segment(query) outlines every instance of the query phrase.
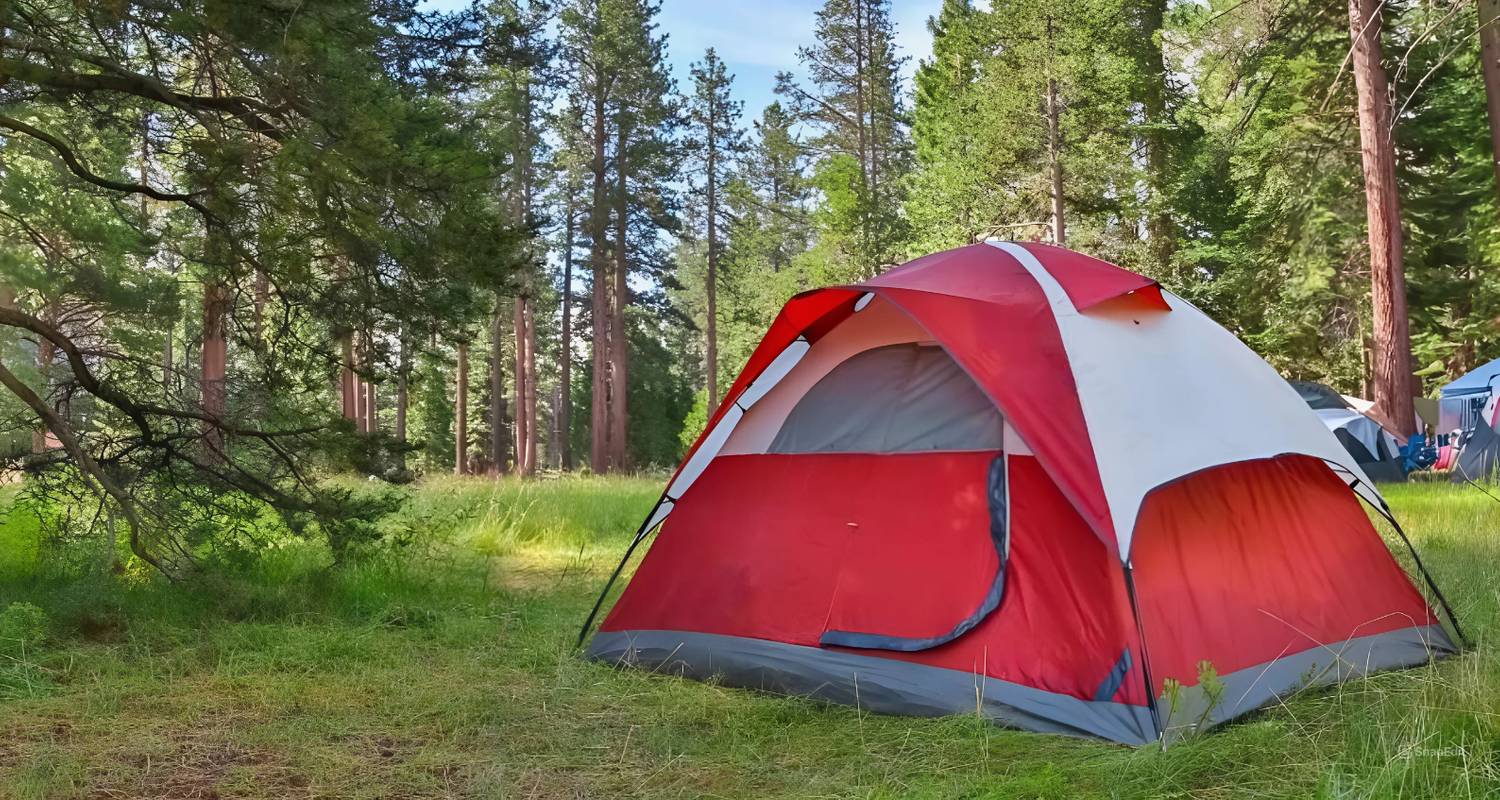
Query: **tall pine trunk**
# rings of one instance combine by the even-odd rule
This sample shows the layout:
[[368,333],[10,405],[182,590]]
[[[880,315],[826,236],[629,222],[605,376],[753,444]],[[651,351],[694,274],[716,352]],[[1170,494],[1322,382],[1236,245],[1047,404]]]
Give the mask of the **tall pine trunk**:
[[1492,166],[1496,177],[1497,190],[1500,190],[1500,0],[1478,0],[1477,5],[1479,16],[1479,36],[1481,47],[1481,72],[1485,86],[1490,136],[1492,148]]
[[[865,85],[867,56],[865,49],[865,0],[854,0],[854,37],[853,52],[855,60],[854,70],[856,123],[858,148],[862,184],[860,188],[863,201],[870,204],[871,176],[871,163],[869,141],[870,135],[867,129]],[[871,248],[870,225],[870,215],[865,213],[860,223],[862,259],[868,258]],[[872,277],[870,263],[860,263],[860,268],[866,277]]]
[[369,432],[368,389],[367,382],[359,370],[367,370],[368,354],[368,337],[361,335],[355,339],[355,353],[354,394],[356,430],[362,434]]
[[397,445],[397,460],[398,468],[403,471],[406,469],[406,459],[405,446],[407,442],[407,417],[409,398],[408,386],[410,369],[409,343],[403,335],[398,341],[399,352],[397,365],[394,434]]
[[490,376],[490,456],[492,461],[489,471],[492,476],[497,476],[506,470],[509,459],[506,419],[507,414],[504,381],[504,354],[503,350],[504,334],[503,314],[504,300],[497,296],[491,329]]
[[608,460],[612,470],[627,468],[626,436],[628,415],[628,361],[629,351],[626,312],[628,305],[628,232],[629,210],[627,150],[628,144],[626,126],[622,124],[617,134],[617,158],[615,226],[615,251],[611,317],[611,349]]
[[531,432],[526,412],[527,381],[525,331],[525,297],[519,296],[513,300],[512,315],[512,325],[514,332],[514,406],[515,472],[520,475],[529,474],[526,456],[530,440]]
[[[881,135],[879,129],[880,117],[876,81],[877,69],[874,65],[876,54],[875,40],[878,33],[875,16],[874,3],[865,11],[864,37],[860,45],[864,55],[860,82],[863,87],[867,87],[868,99],[865,105],[869,116],[868,144],[870,209],[880,209],[883,201],[880,168],[882,160]],[[879,256],[883,255],[883,248],[872,230],[871,236],[872,244],[878,248],[876,252],[877,260],[871,265],[869,274],[874,275],[879,269]],[[870,0],[858,0],[862,6]]]
[[[226,411],[227,352],[227,330],[230,296],[229,288],[221,282],[209,280],[202,287],[202,348],[200,354],[200,402],[203,412],[216,421],[224,419]],[[204,427],[204,439],[211,453],[218,457],[223,457],[226,444],[222,428],[215,422],[207,422]]]
[[[52,367],[56,354],[56,345],[52,340],[45,337],[39,337],[36,355],[36,367],[41,379],[41,389],[39,393],[42,399],[48,403],[52,402]],[[53,435],[46,426],[43,425],[33,431],[32,444],[32,454],[40,454],[45,452],[50,448]],[[49,304],[42,309],[42,319],[55,326],[56,322],[55,306]]]
[[562,470],[571,471],[574,467],[571,437],[572,399],[571,395],[573,271],[575,210],[573,206],[573,197],[570,189],[565,224],[564,279],[563,277],[559,365],[559,392],[555,423],[558,434],[559,465]]
[[339,383],[341,402],[341,412],[344,419],[358,423],[357,380],[354,370],[354,346],[352,333],[346,332],[340,337],[340,346],[341,366]]
[[1147,126],[1146,141],[1146,182],[1149,193],[1149,206],[1147,212],[1147,230],[1152,258],[1158,268],[1164,268],[1170,263],[1176,247],[1176,235],[1165,195],[1171,166],[1168,148],[1167,85],[1168,78],[1162,37],[1168,0],[1145,0],[1142,9],[1143,15],[1140,33],[1142,37],[1142,109]]
[[601,91],[594,98],[593,155],[593,182],[592,205],[589,218],[592,282],[591,291],[592,375],[590,419],[590,468],[600,475],[609,471],[608,454],[608,382],[606,377],[610,368],[609,328],[612,320],[611,307],[608,297],[611,287],[610,270],[606,245],[608,213],[607,178],[605,167],[606,145],[605,100]]
[[524,388],[519,397],[520,404],[516,415],[525,422],[525,434],[523,446],[517,453],[518,469],[523,476],[530,476],[536,473],[538,446],[535,341],[534,313],[532,299],[524,295],[521,299],[521,326],[517,334],[518,368],[524,379]]
[[468,343],[460,342],[457,347],[455,391],[455,462],[454,471],[455,475],[464,475],[468,473],[468,457],[467,440],[468,436],[467,415],[468,405],[467,401],[468,387]]
[[1366,199],[1372,286],[1374,416],[1403,440],[1416,431],[1413,408],[1414,387],[1403,261],[1400,205],[1396,182],[1392,118],[1387,77],[1382,64],[1380,0],[1349,0],[1349,20],[1353,49],[1353,67],[1358,103],[1358,115]]
[[366,380],[364,384],[365,392],[364,406],[365,410],[364,421],[364,429],[367,434],[374,434],[379,432],[379,413],[377,386],[376,382],[372,380]]
[[717,169],[715,99],[709,102],[706,144],[707,237],[707,267],[706,288],[707,302],[706,337],[706,371],[707,407],[711,410],[718,407],[718,348],[717,325],[717,262],[718,258],[717,225]]
[[[1047,91],[1045,99],[1048,142],[1049,170],[1049,190],[1051,210],[1051,234],[1053,243],[1060,246],[1066,246],[1065,208],[1064,197],[1064,178],[1061,151],[1062,147],[1060,129],[1060,105],[1056,79],[1048,78]],[[1049,32],[1051,24],[1049,19]]]

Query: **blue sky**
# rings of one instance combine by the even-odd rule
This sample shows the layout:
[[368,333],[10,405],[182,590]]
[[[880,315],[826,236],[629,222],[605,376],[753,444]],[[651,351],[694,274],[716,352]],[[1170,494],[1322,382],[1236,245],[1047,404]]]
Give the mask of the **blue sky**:
[[[661,29],[669,34],[668,49],[680,90],[690,82],[689,64],[701,58],[706,47],[714,46],[735,78],[734,95],[744,102],[745,125],[758,117],[762,108],[773,100],[774,74],[784,70],[797,71],[796,48],[811,43],[814,13],[822,4],[821,0],[663,0],[660,18]],[[925,21],[940,10],[942,0],[892,0],[892,13],[902,54],[910,57],[904,73],[909,78],[919,58],[927,56],[931,44]],[[466,0],[428,0],[429,8],[456,8],[467,4]]]

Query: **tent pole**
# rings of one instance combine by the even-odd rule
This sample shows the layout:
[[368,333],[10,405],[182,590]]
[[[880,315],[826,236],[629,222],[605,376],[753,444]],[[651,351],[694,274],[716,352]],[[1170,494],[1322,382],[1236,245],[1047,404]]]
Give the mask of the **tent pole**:
[[1385,515],[1387,520],[1405,544],[1425,582],[1437,600],[1444,613],[1448,617],[1458,641],[1460,649],[1469,649],[1469,642],[1462,630],[1458,618],[1447,600],[1426,568],[1411,540],[1392,514],[1387,510]]
[[1378,505],[1359,491],[1353,491],[1357,496],[1386,519],[1407,547],[1415,565],[1449,621],[1457,638],[1460,650],[1469,650],[1469,642],[1462,630],[1458,618],[1446,598],[1425,566],[1413,543],[1395,517],[1389,506],[1374,487],[1336,462],[1326,458],[1322,459],[1333,468],[1336,475],[1341,471],[1349,476],[1351,490],[1362,484],[1366,485],[1380,501]]
[[661,506],[667,499],[667,493],[663,492],[646,516],[620,561],[608,579],[579,632],[575,648],[582,646],[613,585],[622,573],[633,553],[649,532],[648,526]]
[[1165,746],[1165,730],[1162,723],[1150,670],[1150,657],[1145,633],[1137,599],[1137,594],[1133,574],[1133,564],[1127,561],[1122,564],[1127,592],[1140,643],[1142,673],[1145,684],[1148,706],[1153,724],[1156,730],[1158,740]]

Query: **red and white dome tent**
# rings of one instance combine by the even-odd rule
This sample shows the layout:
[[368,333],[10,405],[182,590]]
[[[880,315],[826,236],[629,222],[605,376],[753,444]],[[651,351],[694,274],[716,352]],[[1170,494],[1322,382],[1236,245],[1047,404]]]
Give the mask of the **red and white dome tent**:
[[[922,257],[862,284],[800,293],[784,307],[630,546],[660,526],[656,541],[588,647],[589,657],[894,713],[979,713],[1019,728],[1089,735],[1140,745],[1179,729],[1229,720],[1300,688],[1424,662],[1458,648],[1375,532],[1355,493],[1390,519],[1389,509],[1338,442],[1274,370],[1225,329],[1154,281],[1087,256],[1048,245],[987,242]],[[1199,686],[1204,662],[1219,676],[1222,693]]]

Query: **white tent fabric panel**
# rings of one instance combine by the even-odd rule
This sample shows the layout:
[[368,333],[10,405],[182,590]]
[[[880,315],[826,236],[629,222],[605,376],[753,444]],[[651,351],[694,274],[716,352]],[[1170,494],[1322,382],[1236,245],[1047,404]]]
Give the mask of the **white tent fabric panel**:
[[1126,309],[1106,303],[1079,314],[1062,288],[1031,253],[1016,244],[991,241],[992,245],[1015,257],[1047,294],[1071,366],[1121,557],[1128,560],[1136,520],[1144,498],[1154,488],[1203,469],[1232,462],[1298,453],[1334,461],[1369,483],[1352,458],[1289,385],[1259,356],[1189,303],[1163,290],[1162,295],[1172,311]]
[[738,406],[731,406],[705,438],[689,460],[682,467],[666,492],[668,499],[679,500],[718,454],[745,414]]
[[752,454],[765,453],[791,411],[808,390],[837,366],[855,354],[886,345],[930,341],[930,337],[904,313],[885,300],[876,298],[858,313],[854,314],[817,340],[776,383],[758,396],[722,449],[723,454]]
[[799,337],[783,350],[735,401],[742,409],[747,411],[757,402],[768,393],[796,366],[809,350],[810,346],[806,339]]
[[1010,424],[1007,419],[1004,424],[1003,435],[1003,449],[1006,454],[1032,456],[1033,452],[1020,435]]
[[649,532],[655,528],[670,514],[674,507],[675,503],[670,500],[663,500],[657,507],[645,525],[641,530],[644,532]]

